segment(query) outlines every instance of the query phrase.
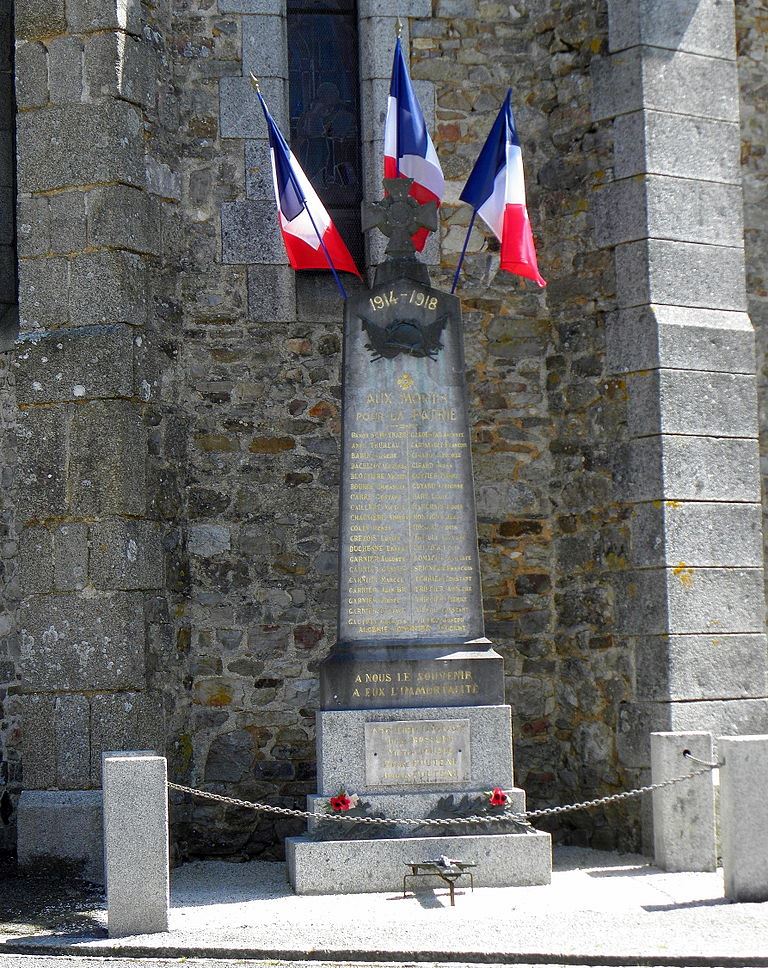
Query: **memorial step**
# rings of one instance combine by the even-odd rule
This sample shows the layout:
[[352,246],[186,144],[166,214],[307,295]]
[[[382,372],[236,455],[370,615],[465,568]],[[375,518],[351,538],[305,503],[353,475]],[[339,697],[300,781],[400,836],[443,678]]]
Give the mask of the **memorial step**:
[[[475,887],[529,886],[548,885],[551,880],[551,837],[546,832],[534,831],[528,833],[372,840],[314,841],[305,837],[286,838],[286,856],[290,883],[297,894],[350,894],[403,891],[403,876],[410,871],[408,865],[445,856],[478,865],[473,870]],[[446,888],[439,878],[426,879],[417,890]],[[469,877],[457,883],[457,890],[469,890]]]

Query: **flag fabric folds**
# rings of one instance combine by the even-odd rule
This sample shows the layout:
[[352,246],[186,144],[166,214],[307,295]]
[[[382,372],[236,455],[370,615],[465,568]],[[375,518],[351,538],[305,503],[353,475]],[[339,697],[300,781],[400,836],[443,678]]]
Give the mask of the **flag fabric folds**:
[[[410,79],[402,50],[399,36],[396,42],[384,135],[384,178],[407,177],[415,179],[409,193],[421,204],[430,201],[436,201],[439,207],[444,191],[444,178],[438,158],[426,127],[424,117]],[[416,251],[422,251],[429,233],[427,229],[420,229],[412,237]]]
[[460,197],[472,206],[493,232],[501,244],[500,268],[530,279],[542,287],[547,285],[539,271],[531,226],[527,212],[521,148],[512,110],[510,89]]
[[360,277],[360,272],[332,220],[269,112],[263,97],[258,93],[268,128],[274,188],[281,232],[290,264],[295,270],[322,269],[350,272]]

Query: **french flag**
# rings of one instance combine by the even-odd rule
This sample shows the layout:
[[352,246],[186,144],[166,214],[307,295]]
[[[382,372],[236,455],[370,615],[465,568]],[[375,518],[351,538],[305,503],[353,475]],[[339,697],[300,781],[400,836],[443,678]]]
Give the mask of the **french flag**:
[[530,279],[542,287],[547,284],[539,272],[532,231],[527,211],[521,148],[511,106],[511,90],[509,90],[484,146],[459,198],[472,206],[493,232],[501,244],[500,268]]
[[[408,177],[414,180],[409,194],[421,204],[434,200],[439,207],[444,191],[444,178],[438,158],[426,128],[423,113],[412,86],[402,50],[399,36],[396,42],[384,136],[384,178]],[[422,252],[429,233],[427,229],[419,229],[412,237],[415,249]]]
[[269,112],[261,93],[257,91],[268,127],[274,188],[281,232],[290,264],[296,270],[329,269],[333,272],[340,271],[350,272],[360,277],[360,272],[333,222]]

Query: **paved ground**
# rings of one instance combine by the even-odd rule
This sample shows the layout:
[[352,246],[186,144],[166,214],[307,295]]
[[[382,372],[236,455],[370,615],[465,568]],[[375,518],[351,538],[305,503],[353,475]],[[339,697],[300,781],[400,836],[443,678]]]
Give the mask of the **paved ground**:
[[[492,964],[677,965],[768,966],[768,904],[731,904],[723,899],[721,874],[667,874],[649,866],[644,858],[563,847],[557,851],[551,887],[459,890],[455,909],[449,908],[446,889],[428,890],[415,897],[396,894],[297,897],[289,890],[283,865],[260,862],[233,864],[214,862],[188,864],[173,873],[171,933],[114,940],[105,937],[106,913],[102,908],[69,912],[72,924],[83,918],[79,934],[66,934],[67,926],[47,930],[39,920],[36,934],[6,932],[6,945],[0,951],[35,953],[34,968],[44,968],[43,953],[79,954],[75,968],[84,968],[83,956],[176,958],[263,959],[279,964],[313,959],[314,965],[340,962]],[[109,968],[122,968],[121,963],[112,961]]]

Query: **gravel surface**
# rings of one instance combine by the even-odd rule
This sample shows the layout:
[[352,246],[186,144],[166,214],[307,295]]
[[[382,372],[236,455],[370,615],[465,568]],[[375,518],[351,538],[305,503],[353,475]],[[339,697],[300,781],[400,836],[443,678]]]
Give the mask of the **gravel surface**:
[[[110,940],[96,933],[66,938],[54,933],[36,937],[37,950],[76,951],[82,954],[237,957],[338,959],[384,961],[523,962],[528,955],[532,963],[561,962],[592,964],[655,964],[768,965],[768,904],[733,904],[724,900],[721,873],[669,874],[649,866],[645,857],[606,853],[577,848],[558,849],[551,887],[457,890],[456,907],[450,909],[446,889],[428,890],[404,898],[399,893],[296,898],[288,885],[283,864],[204,862],[188,864],[173,873],[171,933]],[[106,927],[106,912],[92,911],[93,922]]]

